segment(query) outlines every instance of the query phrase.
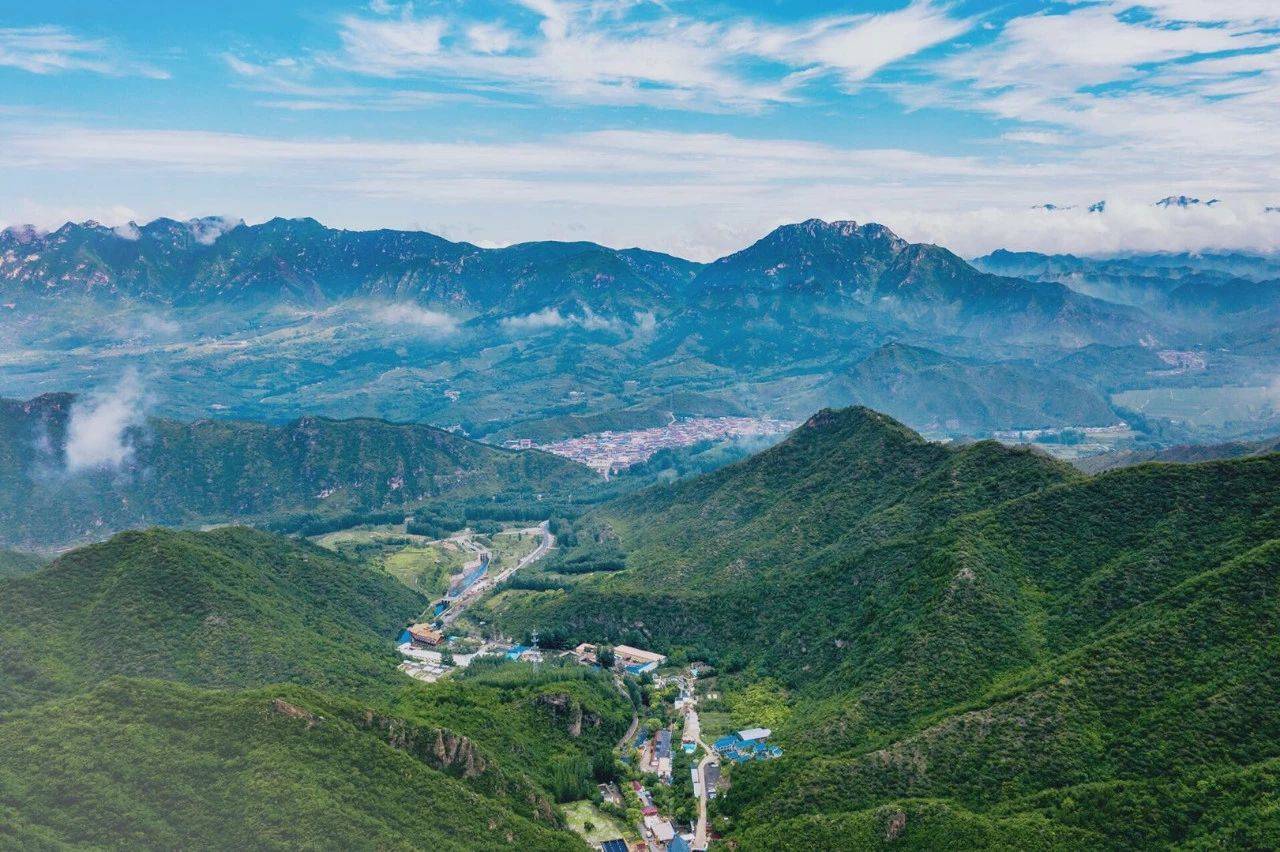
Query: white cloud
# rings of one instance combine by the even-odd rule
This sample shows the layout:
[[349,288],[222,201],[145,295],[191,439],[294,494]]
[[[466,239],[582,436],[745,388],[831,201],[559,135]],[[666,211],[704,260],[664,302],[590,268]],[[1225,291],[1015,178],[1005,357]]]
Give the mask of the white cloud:
[[186,224],[195,241],[201,245],[213,245],[222,235],[244,223],[242,219],[234,217],[218,216],[209,216],[200,218],[188,220]]
[[657,320],[656,315],[652,312],[640,312],[635,315],[635,335],[638,337],[651,337],[656,332],[657,324]]
[[136,372],[131,370],[125,373],[115,387],[100,390],[86,398],[76,401],[70,413],[66,443],[66,469],[71,473],[93,469],[117,469],[129,459],[133,451],[129,441],[129,430],[139,426],[144,422],[148,402]]
[[129,220],[129,222],[113,227],[112,230],[114,234],[122,239],[130,241],[136,241],[140,239],[141,233],[135,222]]
[[1129,252],[1194,251],[1209,248],[1231,248],[1265,251],[1280,250],[1280,234],[1261,206],[1228,203],[1184,209],[1162,209],[1154,207],[1151,199],[1108,199],[1105,213],[1089,213],[1085,197],[1071,208],[1044,215],[1031,215],[1004,207],[993,206],[963,211],[942,211],[925,214],[909,210],[892,211],[887,218],[896,231],[910,240],[940,243],[966,257],[987,253],[997,248],[1092,255]]
[[60,26],[43,26],[0,28],[0,66],[7,66],[42,75],[73,71],[84,71],[113,76],[141,76],[167,80],[169,73],[145,64],[126,60],[116,55],[105,42],[78,36]]
[[[246,181],[266,190],[255,214],[265,219],[282,212],[274,198],[290,198],[302,187],[320,202],[296,211],[323,217],[329,206],[345,218],[329,223],[347,226],[412,226],[424,206],[468,241],[493,245],[524,239],[562,239],[569,235],[613,245],[642,245],[705,261],[741,247],[776,225],[815,216],[880,221],[910,237],[930,239],[969,255],[1012,244],[1077,251],[1114,250],[1128,239],[1152,248],[1280,248],[1275,214],[1263,218],[1262,207],[1280,203],[1280,162],[1252,154],[1206,163],[1191,145],[1184,154],[1147,157],[1143,148],[1081,150],[1025,145],[1023,160],[1009,160],[1003,148],[982,156],[942,156],[901,149],[852,148],[786,139],[751,139],[727,134],[617,131],[574,134],[521,143],[300,141],[217,133],[53,127],[0,130],[0,162],[9,155],[33,168],[108,170],[120,176],[165,174],[165,185],[187,189],[206,179],[216,186]],[[1178,193],[1226,200],[1206,219],[1152,218],[1151,202]],[[1102,197],[1109,200],[1108,216],[1065,220],[1059,216],[1027,216],[1027,207],[1047,201],[1083,208]],[[213,205],[189,195],[175,202],[170,192],[164,202],[190,209]],[[48,211],[36,223],[55,226],[64,221]],[[132,209],[118,218],[95,215],[108,222],[139,218]],[[1137,212],[1123,215],[1116,205],[1131,205]]]
[[[1280,88],[1280,32],[1259,27],[1266,5],[1171,0],[1134,3],[1123,1],[1078,4],[1056,12],[1028,15],[1007,21],[993,42],[955,53],[931,66],[935,76],[931,82],[898,87],[908,104],[967,108],[1005,119],[1037,125],[1010,141],[1035,141],[1030,132],[1059,133],[1059,140],[1103,157],[1152,160],[1164,156],[1198,158],[1202,169],[1216,168],[1215,158],[1229,157],[1228,169],[1249,162],[1241,174],[1253,171],[1252,161],[1275,160],[1280,143],[1270,129]],[[1271,23],[1280,20],[1272,6]]]
[[1004,133],[1001,138],[1005,141],[1038,145],[1057,146],[1067,144],[1070,140],[1065,134],[1048,131],[1013,131]]
[[498,54],[505,53],[510,50],[515,40],[514,35],[503,27],[491,24],[479,23],[467,28],[467,38],[471,49],[478,53],[489,54]]
[[400,330],[426,334],[430,336],[447,336],[457,331],[459,323],[457,319],[445,313],[428,309],[410,302],[398,302],[396,303],[366,305],[365,309],[367,316],[375,322]]
[[524,334],[571,326],[576,326],[588,331],[609,331],[620,334],[626,331],[628,325],[620,319],[599,314],[586,305],[578,304],[579,313],[563,313],[559,308],[549,307],[532,313],[502,318],[499,323],[503,330],[512,334]]
[[438,18],[417,19],[412,16],[412,7],[406,7],[403,16],[397,19],[370,19],[350,15],[342,19],[340,36],[345,54],[359,62],[362,72],[378,75],[391,75],[435,62],[441,51],[441,42],[448,23]]
[[524,315],[506,317],[500,320],[500,324],[504,330],[514,333],[524,333],[540,331],[554,328],[563,327],[569,324],[569,319],[562,314],[558,309],[549,307],[539,311]]

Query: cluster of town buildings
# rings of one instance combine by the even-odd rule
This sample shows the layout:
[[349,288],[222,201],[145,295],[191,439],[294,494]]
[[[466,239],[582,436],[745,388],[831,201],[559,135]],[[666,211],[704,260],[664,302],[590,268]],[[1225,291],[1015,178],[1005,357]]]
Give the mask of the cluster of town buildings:
[[539,663],[544,661],[544,652],[536,645],[510,645],[498,642],[489,642],[469,653],[451,653],[452,666],[445,664],[443,654],[453,642],[442,630],[430,623],[419,623],[408,626],[400,635],[397,649],[404,658],[398,669],[414,678],[428,682],[436,681],[454,667],[467,667],[477,656],[504,656],[511,660]]
[[516,449],[537,448],[581,462],[607,477],[646,460],[659,450],[693,445],[705,441],[733,438],[774,436],[784,434],[795,428],[795,422],[761,418],[735,417],[677,419],[665,426],[626,431],[606,431],[536,446],[529,438],[509,441],[504,445]]

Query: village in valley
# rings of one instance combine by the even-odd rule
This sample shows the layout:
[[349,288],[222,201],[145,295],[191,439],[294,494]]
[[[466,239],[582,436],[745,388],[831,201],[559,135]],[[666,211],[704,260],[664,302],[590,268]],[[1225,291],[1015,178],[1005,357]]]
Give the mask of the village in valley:
[[699,417],[680,420],[673,417],[670,423],[663,426],[625,431],[603,431],[539,445],[529,439],[517,439],[506,442],[505,446],[512,449],[539,449],[581,462],[606,477],[615,475],[650,458],[660,450],[691,446],[706,441],[771,437],[776,439],[795,428],[799,423],[775,419],[746,417]]
[[[563,804],[566,822],[596,848],[610,852],[683,852],[709,849],[715,840],[713,801],[729,787],[733,765],[782,756],[781,748],[770,742],[771,730],[759,726],[730,731],[729,714],[723,711],[715,685],[715,670],[704,662],[673,666],[664,654],[632,646],[583,643],[571,649],[540,648],[536,632],[525,642],[475,638],[455,628],[464,609],[504,576],[489,573],[489,553],[477,551],[474,562],[463,566],[447,594],[423,615],[429,617],[406,627],[398,642],[402,671],[419,680],[434,681],[485,656],[534,665],[578,665],[609,672],[621,693],[642,696],[628,732],[616,747],[615,779],[597,785],[593,799]],[[507,575],[544,554],[554,542],[544,523],[535,529],[543,538],[538,547],[507,569]],[[699,702],[718,709],[699,715]]]

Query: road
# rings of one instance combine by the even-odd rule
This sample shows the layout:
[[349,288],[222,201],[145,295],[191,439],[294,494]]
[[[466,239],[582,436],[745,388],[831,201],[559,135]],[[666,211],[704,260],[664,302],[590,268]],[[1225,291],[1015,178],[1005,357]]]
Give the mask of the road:
[[[459,596],[441,616],[439,620],[442,626],[449,625],[472,603],[488,591],[504,581],[517,571],[545,556],[555,544],[555,536],[549,532],[549,522],[545,521],[530,530],[539,532],[542,538],[537,547],[514,565],[494,576],[481,578]],[[488,551],[475,545],[476,551],[484,556],[488,556]]]
[[715,754],[709,746],[699,737],[698,744],[705,752],[705,757],[699,762],[700,794],[698,808],[698,819],[695,831],[695,839],[692,845],[692,850],[706,850],[709,844],[708,833],[708,808],[709,794],[707,782],[706,768],[715,758]]

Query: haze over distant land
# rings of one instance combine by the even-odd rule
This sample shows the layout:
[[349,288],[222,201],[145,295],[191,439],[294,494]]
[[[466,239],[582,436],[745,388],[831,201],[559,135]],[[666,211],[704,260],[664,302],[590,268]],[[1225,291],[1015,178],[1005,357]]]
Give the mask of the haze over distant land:
[[[1061,5],[903,0],[832,9],[807,3],[642,4],[493,2],[482,7],[289,0],[221,9],[185,6],[126,14],[54,4],[12,9],[0,29],[0,223],[58,224],[92,218],[129,232],[129,221],[222,212],[260,223],[276,215],[313,216],[336,227],[422,229],[487,246],[537,239],[586,239],[613,246],[636,245],[708,261],[785,222],[812,217],[885,221],[909,240],[941,243],[969,257],[1001,248],[1095,254],[1131,250],[1274,249],[1280,246],[1280,140],[1273,131],[1279,78],[1280,15],[1271,3],[1150,0]],[[1166,197],[1203,203],[1154,206]]]

